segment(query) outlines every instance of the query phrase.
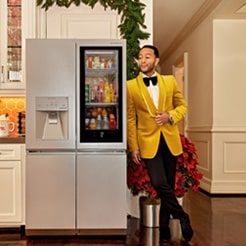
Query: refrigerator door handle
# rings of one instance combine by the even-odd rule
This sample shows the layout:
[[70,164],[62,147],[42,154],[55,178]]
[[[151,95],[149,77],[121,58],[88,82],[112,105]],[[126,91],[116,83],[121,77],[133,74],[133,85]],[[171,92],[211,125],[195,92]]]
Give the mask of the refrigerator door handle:
[[100,155],[104,154],[108,155],[109,154],[115,155],[122,154],[126,154],[126,150],[124,149],[83,149],[76,152],[79,154],[93,154],[97,155],[100,154]]

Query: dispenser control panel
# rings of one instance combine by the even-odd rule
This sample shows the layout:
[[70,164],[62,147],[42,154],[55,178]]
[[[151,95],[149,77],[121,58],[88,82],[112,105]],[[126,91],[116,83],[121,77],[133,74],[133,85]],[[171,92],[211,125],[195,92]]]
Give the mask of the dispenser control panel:
[[67,111],[68,109],[68,97],[36,97],[36,111]]

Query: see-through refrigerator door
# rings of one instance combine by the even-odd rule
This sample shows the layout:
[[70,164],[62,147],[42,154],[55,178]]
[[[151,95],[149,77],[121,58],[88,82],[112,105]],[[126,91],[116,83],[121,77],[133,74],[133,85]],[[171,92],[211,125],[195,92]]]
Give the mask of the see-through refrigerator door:
[[126,145],[126,132],[125,119],[126,115],[125,110],[125,80],[125,42],[122,40],[117,40],[117,42],[109,42],[101,45],[81,46],[78,47],[79,73],[78,75],[79,79],[79,101],[78,109],[79,108],[78,120],[79,126],[78,143],[79,149],[125,149]]
[[[76,176],[77,187],[76,194],[76,205],[77,209],[76,224],[78,231],[80,235],[86,235],[89,230],[91,235],[126,235],[127,222],[126,201],[126,105],[125,76],[126,72],[125,65],[125,40],[87,40],[77,45],[77,81],[78,79],[77,94],[77,153]],[[112,199],[118,202],[112,207]]]

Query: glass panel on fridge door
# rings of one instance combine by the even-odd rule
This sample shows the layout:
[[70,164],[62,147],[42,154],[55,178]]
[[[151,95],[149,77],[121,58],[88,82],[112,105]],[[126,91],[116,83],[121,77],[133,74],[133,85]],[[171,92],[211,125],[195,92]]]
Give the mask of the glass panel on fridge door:
[[94,143],[98,142],[111,143],[118,143],[123,141],[122,92],[122,54],[122,47],[80,47],[80,143]]

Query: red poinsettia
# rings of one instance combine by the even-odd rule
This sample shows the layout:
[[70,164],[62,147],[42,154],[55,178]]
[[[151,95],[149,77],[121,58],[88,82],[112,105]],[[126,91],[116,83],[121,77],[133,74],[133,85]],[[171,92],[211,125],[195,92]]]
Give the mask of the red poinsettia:
[[[181,140],[183,149],[183,153],[177,158],[176,181],[175,186],[175,193],[177,197],[183,196],[190,188],[194,191],[198,191],[200,184],[200,180],[202,179],[203,175],[199,172],[197,168],[198,162],[198,157],[196,149],[193,143],[190,142],[184,135],[180,135]],[[128,156],[127,167],[127,184],[133,195],[138,195],[139,192],[146,192],[149,196],[153,198],[157,197],[157,193],[151,183],[150,179],[145,162],[141,161],[140,165],[136,165],[131,159],[130,152]]]

